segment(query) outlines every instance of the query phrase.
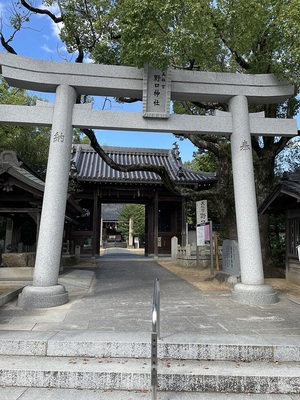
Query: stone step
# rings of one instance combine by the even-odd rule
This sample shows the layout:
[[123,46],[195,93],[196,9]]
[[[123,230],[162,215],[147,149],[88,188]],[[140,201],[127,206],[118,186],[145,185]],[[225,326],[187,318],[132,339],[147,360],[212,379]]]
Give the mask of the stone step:
[[[7,281],[4,285],[2,281],[1,288],[0,293],[0,306],[2,306],[17,297],[19,293],[21,293],[22,290],[25,285],[24,285],[20,282],[15,282]],[[1,273],[3,268],[0,269],[0,274],[2,274]],[[2,280],[2,276],[0,275],[1,279]]]
[[[14,387],[56,388],[64,389],[115,390],[149,391],[150,386],[150,360],[146,359],[121,358],[117,359],[107,358],[71,357],[4,356],[0,358],[0,386]],[[188,392],[235,393],[300,394],[300,364],[293,362],[245,362],[178,360],[159,361],[158,370],[158,383],[160,391]]]
[[[150,358],[150,333],[82,331],[39,332],[33,331],[0,331],[0,355],[24,355],[57,357],[115,357]],[[203,336],[202,335],[172,335],[162,338],[158,343],[158,358],[172,359],[246,361],[277,361],[281,362],[300,361],[300,338],[289,336],[287,345],[287,337],[268,337],[228,335]]]
[[[13,388],[6,387],[4,388],[0,388],[0,400],[63,400],[100,400],[151,400],[151,393],[148,391],[114,391],[92,390],[67,389],[37,388],[23,388],[25,387]],[[241,400],[245,400],[245,394],[230,394],[230,398],[227,393],[201,393],[201,394],[194,392],[189,393],[177,392],[157,392],[157,400]],[[300,400],[300,395],[296,394],[291,395],[273,394],[247,394],[247,400]]]

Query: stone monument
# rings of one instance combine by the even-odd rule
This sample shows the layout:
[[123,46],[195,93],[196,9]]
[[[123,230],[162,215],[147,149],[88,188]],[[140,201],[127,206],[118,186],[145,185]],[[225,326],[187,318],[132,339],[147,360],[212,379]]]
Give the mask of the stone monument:
[[240,262],[239,253],[238,242],[234,240],[224,240],[222,246],[222,271],[225,273],[229,275],[236,276],[240,276],[241,272],[240,267]]

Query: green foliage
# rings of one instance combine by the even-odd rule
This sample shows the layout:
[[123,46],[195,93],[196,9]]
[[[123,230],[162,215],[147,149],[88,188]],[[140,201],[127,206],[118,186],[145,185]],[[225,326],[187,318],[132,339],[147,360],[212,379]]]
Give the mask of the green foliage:
[[88,2],[75,0],[71,1],[67,0],[62,0],[58,2],[54,1],[43,1],[48,5],[53,5],[58,4],[64,19],[64,23],[60,31],[61,40],[66,43],[68,52],[73,53],[77,51],[79,46],[84,52],[89,54],[89,57],[98,63],[113,64],[119,64],[119,60],[120,36],[116,2],[112,0],[89,0]]
[[117,4],[122,41],[121,60],[126,64],[141,66],[148,63],[158,67],[164,67],[170,65],[181,68],[195,67],[204,70],[217,71],[225,70],[255,73],[267,73],[272,72],[291,79],[295,82],[299,82],[300,58],[300,45],[299,26],[300,4],[298,0],[267,0],[260,2],[253,0],[224,0],[214,1],[200,0],[196,2],[191,0],[171,0],[162,2],[158,0],[120,0]]
[[206,0],[191,1],[181,0],[168,0],[163,2],[156,0],[120,0],[118,4],[120,19],[120,27],[122,38],[121,58],[125,64],[136,65],[141,67],[147,63],[162,68],[171,65],[182,68],[186,67],[191,60],[195,59],[200,61],[209,68],[214,68],[216,49],[220,50],[220,42],[215,40],[216,31],[211,18],[211,2]]
[[8,85],[4,79],[0,79],[0,102],[1,104],[22,105],[28,105],[26,106],[34,105],[36,102],[37,98],[33,96],[32,97],[27,94],[25,90],[21,89],[13,88]]
[[139,237],[142,242],[145,236],[145,206],[140,204],[126,204],[122,209],[119,216],[118,225],[118,229],[124,236],[128,241],[129,235],[129,219],[132,218],[132,235],[135,237]]
[[[219,166],[219,161],[217,157],[213,153],[205,151],[200,151],[193,154],[194,158],[190,161],[184,163],[184,166],[193,170],[205,172],[214,172],[218,170]],[[203,192],[203,198],[208,200],[208,209],[209,219],[212,220],[215,227],[220,225],[221,218],[218,209],[218,204],[215,203],[215,199],[213,198],[207,193],[207,198],[205,192]],[[186,202],[186,208],[187,222],[192,225],[196,225],[196,207],[195,202]]]
[[[299,86],[300,82],[300,4],[299,0],[224,0],[91,0],[82,2],[78,0],[43,0],[43,5],[57,5],[64,21],[61,31],[61,37],[70,52],[84,52],[96,63],[122,64],[142,67],[146,64],[161,68],[169,66],[179,69],[256,74],[273,73],[280,77],[284,77]],[[217,136],[201,136],[196,134],[180,135],[188,139],[199,148],[203,170],[215,162],[214,170],[219,172],[218,191],[211,191],[211,200],[216,208],[223,226],[234,224],[234,207],[231,170],[230,149],[228,140]],[[266,197],[274,183],[275,158],[286,157],[281,165],[286,166],[287,154],[278,156],[288,142],[286,137],[253,137],[252,141],[257,189],[259,203]],[[280,105],[266,105],[250,106],[251,111],[264,111],[266,117],[291,118],[297,113],[299,102],[294,98]],[[174,102],[174,112],[201,115],[210,115],[217,109],[228,111],[228,104]],[[19,29],[20,25],[17,18],[13,21],[15,29]],[[212,155],[206,157],[206,152]],[[26,20],[25,13],[22,21]]]
[[274,265],[278,268],[285,269],[285,254],[286,250],[285,235],[285,214],[278,214],[276,215],[271,215],[270,220],[270,236],[271,254],[273,261]]
[[300,158],[299,154],[300,144],[298,137],[291,140],[285,148],[285,149],[280,152],[276,159],[275,167],[276,169],[276,176],[281,177],[284,172],[300,172]]
[[[86,1],[76,0],[42,0],[41,8],[51,7],[56,11],[59,22],[63,21],[60,30],[61,39],[65,42],[69,52],[82,51],[97,63],[132,65],[142,67],[147,64],[162,68],[167,66],[214,71],[227,71],[247,73],[275,73],[299,84],[300,58],[300,0],[266,0],[258,2],[254,0],[140,0],[90,0]],[[21,4],[20,0],[15,0],[10,22],[13,32],[7,42],[12,42],[15,34],[25,27],[30,27],[30,19],[33,14]]]
[[[79,46],[85,52],[97,63],[132,65],[142,67],[147,64],[162,68],[168,66],[215,71],[235,71],[251,73],[274,73],[285,77],[299,84],[300,58],[300,18],[300,4],[298,0],[265,0],[261,2],[254,0],[200,0],[196,1],[190,0],[91,0],[84,2],[77,0],[70,1],[66,0],[54,1],[44,0],[43,4],[49,6],[58,5],[64,21],[61,31],[61,39],[65,42],[70,53],[77,51]],[[15,14],[11,22],[15,29],[28,20],[29,16],[20,12],[19,16]]]
[[76,144],[90,144],[90,142],[89,138],[85,135],[79,130],[78,129],[74,129],[73,132],[73,142]]
[[227,54],[229,63],[231,63],[236,55],[243,58],[249,66],[249,72],[254,73],[271,72],[269,69],[271,64],[276,65],[278,61],[275,57],[276,48],[279,43],[278,30],[276,19],[278,12],[278,6],[283,2],[276,0],[266,0],[262,2],[252,1],[242,1],[220,0],[215,3],[215,20],[224,43],[229,51]]
[[184,163],[184,167],[185,166],[193,170],[207,172],[214,172],[218,169],[219,165],[217,157],[212,153],[207,151],[197,151],[199,152],[193,154],[194,158],[190,161]]
[[[46,169],[48,154],[50,134],[49,128],[39,127],[41,128],[0,125],[0,152],[7,150],[15,151],[22,160],[37,172],[44,174]],[[36,97],[29,96],[25,91],[20,89],[10,88],[3,79],[0,82],[0,104],[27,105],[34,105],[36,101]]]

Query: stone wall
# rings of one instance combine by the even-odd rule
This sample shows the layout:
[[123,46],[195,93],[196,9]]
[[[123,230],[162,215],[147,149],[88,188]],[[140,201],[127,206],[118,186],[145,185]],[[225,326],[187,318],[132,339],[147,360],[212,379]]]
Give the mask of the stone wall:
[[300,262],[296,259],[288,259],[288,261],[286,269],[286,278],[287,282],[300,286]]
[[34,267],[35,263],[35,258],[36,254],[35,252],[31,252],[29,253],[2,253],[2,263],[4,267],[12,268],[29,267]]

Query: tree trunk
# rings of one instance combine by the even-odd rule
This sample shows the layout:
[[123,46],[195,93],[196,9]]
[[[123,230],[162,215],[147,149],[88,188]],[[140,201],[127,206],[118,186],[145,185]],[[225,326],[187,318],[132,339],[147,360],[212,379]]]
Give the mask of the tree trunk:
[[263,261],[264,273],[265,278],[273,277],[274,275],[274,269],[275,267],[274,262],[271,255],[270,234],[270,228],[269,217],[268,215],[264,215],[259,218],[260,235],[261,239],[262,257]]

